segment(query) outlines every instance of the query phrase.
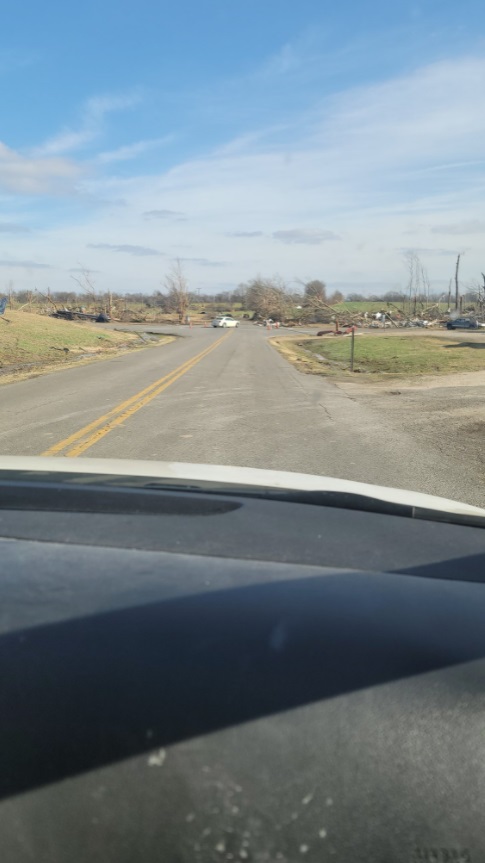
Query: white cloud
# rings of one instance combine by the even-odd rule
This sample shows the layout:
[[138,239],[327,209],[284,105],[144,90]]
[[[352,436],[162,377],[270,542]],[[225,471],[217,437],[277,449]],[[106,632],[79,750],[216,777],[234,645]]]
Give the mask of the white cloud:
[[331,241],[340,240],[340,237],[331,231],[325,230],[319,230],[292,229],[288,230],[281,230],[273,232],[273,238],[287,244],[296,244],[319,245],[327,241]]
[[23,234],[30,233],[30,228],[16,223],[0,222],[0,233]]
[[319,69],[331,67],[335,62],[340,52],[336,52],[334,45],[331,51],[327,46],[326,31],[313,25],[312,27],[302,31],[290,41],[283,45],[263,62],[254,75],[257,81],[263,82],[267,79],[286,79],[290,77],[294,78],[296,74],[301,73],[307,76],[316,64]]
[[454,235],[485,234],[485,221],[481,221],[476,219],[449,225],[438,225],[431,228],[432,233],[436,233]]
[[97,138],[101,132],[104,119],[107,114],[117,111],[130,109],[139,103],[142,97],[136,91],[122,95],[112,96],[99,96],[90,98],[86,103],[82,111],[80,127],[76,129],[66,128],[34,150],[33,155],[38,157],[55,156],[80,149]]
[[170,219],[185,220],[186,218],[185,214],[181,212],[168,209],[156,209],[152,210],[146,211],[143,214],[143,218],[147,220],[158,219],[163,219],[161,220]]
[[457,257],[458,251],[455,249],[451,250],[442,248],[410,247],[405,247],[397,250],[402,254],[405,254],[411,252],[416,252],[418,255],[433,256]]
[[229,237],[247,238],[251,238],[260,237],[264,235],[262,231],[255,230],[257,231],[238,231],[229,232],[225,235]]
[[0,142],[0,189],[7,192],[26,195],[63,194],[73,189],[75,182],[82,174],[82,168],[69,160],[62,158],[31,158],[21,155]]
[[215,260],[211,260],[206,258],[188,257],[184,257],[179,259],[184,263],[190,263],[199,265],[205,267],[222,267],[227,266],[227,262],[223,261]]
[[297,46],[291,43],[287,43],[267,60],[264,64],[259,73],[261,75],[275,76],[284,75],[296,69],[301,64],[302,60],[300,53]]
[[106,250],[113,251],[119,253],[124,253],[139,257],[154,256],[162,256],[163,253],[154,249],[139,245],[125,244],[93,243],[88,243],[86,247],[91,249]]
[[51,266],[46,264],[37,262],[30,260],[22,260],[0,259],[0,267],[13,268],[36,269],[51,269]]
[[[86,223],[60,227],[45,234],[26,254],[18,237],[17,259],[40,253],[41,242],[66,270],[83,257],[85,246],[125,253],[103,256],[104,287],[156,289],[161,276],[157,248],[181,248],[190,243],[190,258],[185,262],[192,286],[207,284],[207,266],[225,265],[224,277],[236,284],[255,274],[280,272],[285,278],[320,276],[330,283],[371,283],[394,286],[406,280],[400,249],[405,231],[414,230],[413,239],[433,280],[448,280],[460,227],[467,227],[467,253],[461,265],[464,281],[480,273],[482,250],[478,225],[482,225],[485,184],[481,149],[485,134],[484,58],[465,58],[431,65],[384,83],[356,88],[320,102],[312,111],[290,118],[289,133],[267,144],[264,127],[258,134],[242,135],[202,157],[181,162],[165,173],[125,177],[88,178],[80,184],[84,199],[124,200],[126,205],[108,213],[92,209]],[[120,242],[91,244],[92,238],[114,238]],[[135,253],[133,249],[149,249],[149,254]],[[178,221],[189,212],[190,222]]]
[[173,136],[168,135],[163,137],[153,139],[143,140],[137,142],[129,145],[122,146],[114,150],[100,153],[96,158],[96,161],[102,164],[109,164],[115,162],[130,160],[138,157],[151,150],[165,145],[173,140]]
[[263,139],[270,136],[275,130],[273,128],[269,129],[263,129],[245,134],[231,140],[218,147],[213,154],[213,157],[220,157],[229,156],[233,154],[244,154],[254,145],[259,143]]
[[26,68],[38,62],[40,58],[40,52],[29,51],[20,49],[17,47],[8,49],[3,46],[0,50],[0,75],[11,75],[13,71]]
[[[76,273],[85,274],[87,269],[81,266],[77,266],[79,267],[73,267],[69,268],[68,272],[71,273]],[[101,271],[97,270],[90,269],[89,272],[91,274],[98,273]]]
[[33,155],[37,157],[42,157],[55,156],[79,149],[94,139],[98,135],[98,130],[93,126],[87,126],[77,131],[64,130],[52,138],[47,140],[44,144],[33,150]]
[[320,128],[335,159],[335,147],[339,148],[342,157],[351,153],[356,159],[354,166],[359,170],[363,163],[372,170],[381,170],[393,166],[403,170],[409,167],[435,167],[448,162],[456,162],[462,166],[483,158],[483,135],[485,131],[485,98],[482,84],[485,73],[485,60],[481,58],[466,58],[459,61],[444,61],[419,69],[412,74],[369,87],[358,88],[347,93],[332,97],[325,105],[326,118]]

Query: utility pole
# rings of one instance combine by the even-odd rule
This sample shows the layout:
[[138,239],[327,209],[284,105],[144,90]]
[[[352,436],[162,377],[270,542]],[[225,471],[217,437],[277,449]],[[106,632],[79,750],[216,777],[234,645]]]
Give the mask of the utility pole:
[[458,310],[459,308],[459,283],[458,279],[460,259],[462,254],[460,252],[457,257],[455,273],[455,309]]
[[448,310],[451,309],[451,294],[452,280],[451,278],[449,282],[448,297],[448,301],[447,308]]

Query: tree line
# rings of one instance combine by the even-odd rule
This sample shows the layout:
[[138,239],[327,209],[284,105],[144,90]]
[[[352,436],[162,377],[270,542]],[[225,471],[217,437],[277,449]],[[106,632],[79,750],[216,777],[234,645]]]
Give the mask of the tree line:
[[[229,307],[237,304],[258,318],[279,320],[320,318],[339,303],[372,301],[384,304],[391,303],[398,305],[413,304],[415,309],[417,303],[427,305],[450,300],[451,284],[447,295],[431,291],[427,272],[416,252],[407,252],[405,258],[408,274],[408,285],[405,291],[390,290],[383,294],[351,292],[344,295],[339,290],[329,291],[322,279],[298,280],[292,288],[280,277],[257,276],[231,290],[215,292],[192,291],[180,260],[174,262],[161,283],[160,288],[149,294],[145,292],[99,292],[90,270],[80,267],[77,275],[71,276],[77,288],[73,290],[52,291],[48,288],[44,291],[14,291],[11,283],[8,292],[10,302],[21,308],[43,305],[73,309],[86,307],[110,313],[128,310],[136,305],[166,313],[175,313],[182,322],[190,310],[204,303]],[[468,292],[462,296],[468,303],[477,298],[480,303],[485,302],[485,275],[481,274],[484,284],[470,284]]]

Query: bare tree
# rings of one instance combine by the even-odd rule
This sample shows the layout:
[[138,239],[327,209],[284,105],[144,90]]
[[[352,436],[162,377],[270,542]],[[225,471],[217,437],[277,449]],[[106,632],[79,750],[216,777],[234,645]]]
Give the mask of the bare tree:
[[410,313],[412,306],[414,314],[416,314],[418,302],[422,302],[429,303],[430,287],[430,282],[426,267],[422,263],[416,251],[412,250],[407,250],[404,255],[406,267],[408,271],[408,292]]
[[51,294],[50,287],[47,287],[47,293],[45,294],[36,288],[34,290],[35,294],[36,294],[47,302],[47,309],[50,313],[53,307],[57,312],[58,308],[56,303]]
[[482,284],[479,279],[474,278],[465,284],[466,291],[462,296],[462,301],[475,307],[478,306],[481,312],[483,307],[485,296],[485,284]]
[[80,276],[78,277],[71,275],[71,277],[78,285],[81,289],[82,292],[95,307],[98,302],[98,298],[95,285],[91,271],[79,263],[80,271]]
[[164,285],[168,292],[167,303],[169,309],[177,313],[180,324],[184,321],[187,315],[190,300],[188,290],[188,284],[187,279],[184,273],[181,261],[178,258],[173,264],[170,270],[165,277],[164,281]]
[[420,270],[421,280],[423,291],[425,295],[426,300],[426,304],[429,305],[430,291],[430,281],[426,267],[420,262]]
[[[408,287],[409,305],[410,309],[417,292],[417,280],[416,275],[418,256],[413,250],[407,250],[404,255],[406,267],[408,271]],[[415,299],[414,304],[416,305]]]

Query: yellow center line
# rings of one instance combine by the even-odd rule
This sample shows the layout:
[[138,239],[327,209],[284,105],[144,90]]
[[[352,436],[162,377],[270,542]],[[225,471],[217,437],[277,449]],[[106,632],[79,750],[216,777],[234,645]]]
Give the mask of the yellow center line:
[[[75,457],[79,455],[143,407],[201,361],[226,339],[231,333],[226,333],[213,344],[177,368],[121,403],[68,437],[55,444],[42,453],[42,456],[49,456],[58,455],[62,453],[68,457]],[[72,444],[77,444],[70,449]]]

